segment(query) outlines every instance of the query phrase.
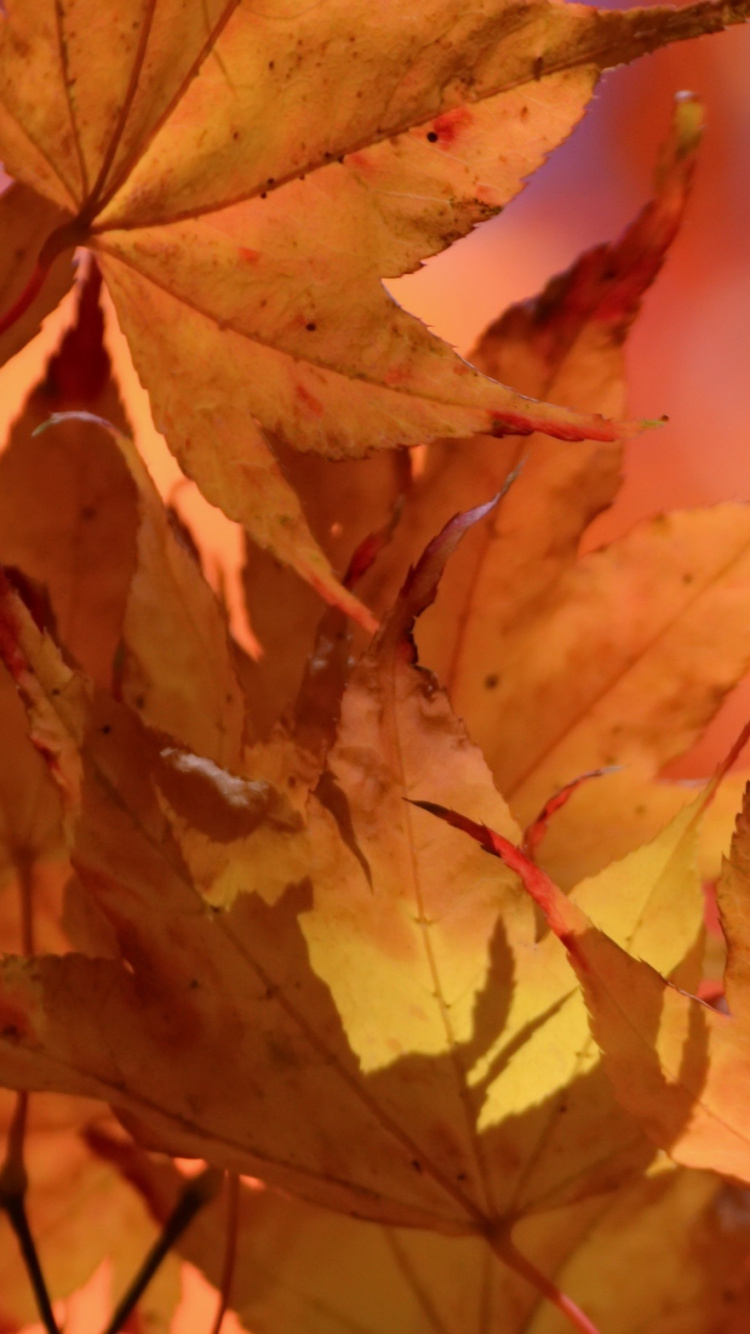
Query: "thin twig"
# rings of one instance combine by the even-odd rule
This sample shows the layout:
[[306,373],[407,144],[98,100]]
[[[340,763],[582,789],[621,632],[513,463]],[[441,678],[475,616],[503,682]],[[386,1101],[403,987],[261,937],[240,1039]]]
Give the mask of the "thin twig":
[[[59,1334],[50,1298],[26,1212],[25,1199],[28,1183],[24,1152],[29,1100],[29,1093],[22,1091],[17,1094],[16,1104],[8,1132],[6,1155],[0,1173],[0,1207],[6,1214],[18,1241],[24,1263],[42,1321],[48,1334]],[[17,864],[20,904],[21,950],[27,958],[33,953],[33,908],[32,859],[26,851],[17,851],[15,859]]]
[[118,1334],[134,1310],[145,1290],[169,1252],[201,1208],[213,1198],[221,1184],[222,1174],[214,1169],[209,1168],[187,1183],[172,1213],[165,1223],[161,1234],[147,1255],[141,1267],[117,1306],[103,1334]]
[[7,1216],[19,1243],[20,1249],[38,1308],[41,1319],[48,1334],[60,1334],[54,1314],[26,1213],[23,1194],[6,1194],[0,1185],[0,1203]]

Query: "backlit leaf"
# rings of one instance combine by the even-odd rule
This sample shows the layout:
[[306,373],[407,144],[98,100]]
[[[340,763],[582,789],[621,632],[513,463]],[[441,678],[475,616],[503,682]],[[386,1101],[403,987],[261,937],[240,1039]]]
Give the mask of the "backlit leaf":
[[[107,960],[7,962],[3,973],[4,1079],[99,1095],[148,1142],[263,1177],[313,1201],[386,1222],[492,1234],[497,1224],[610,1187],[649,1159],[646,1142],[617,1108],[589,1038],[582,999],[553,936],[535,946],[535,923],[516,886],[458,832],[441,826],[403,800],[431,790],[453,802],[459,790],[477,813],[518,835],[479,757],[431,676],[414,666],[410,634],[414,618],[434,596],[442,564],[466,526],[482,512],[457,519],[426,551],[371,652],[357,665],[345,691],[337,736],[319,785],[300,816],[291,818],[269,785],[233,777],[198,757],[162,749],[105,698],[82,721],[79,703],[54,694],[61,671],[20,609],[6,598],[5,623],[18,645],[17,679],[36,710],[48,698],[47,730],[85,731],[83,800],[74,853],[79,874],[114,927],[125,963]],[[665,968],[694,980],[703,904],[694,870],[695,820],[687,811],[656,842],[578,890],[616,936]],[[116,1051],[105,1035],[118,1031]],[[275,856],[263,852],[274,835]]]
[[527,889],[566,948],[580,980],[589,1010],[592,1032],[602,1052],[605,1069],[622,1104],[651,1138],[677,1161],[693,1167],[708,1167],[745,1182],[750,1181],[750,1141],[747,1130],[747,1095],[750,1049],[747,1016],[745,944],[747,823],[743,815],[734,841],[719,900],[730,946],[725,981],[728,1002],[736,1008],[736,1015],[719,1012],[664,979],[649,963],[621,948],[572,901],[564,896],[544,872],[535,867],[502,837],[476,826],[470,831],[520,874]]
[[9,0],[0,38],[0,155],[13,177],[68,214],[43,247],[43,262],[70,244],[89,244],[96,250],[156,416],[183,468],[211,499],[320,591],[371,627],[372,619],[336,582],[272,453],[273,437],[338,458],[439,436],[545,430],[565,439],[613,439],[624,430],[594,416],[534,403],[484,378],[389,299],[380,280],[407,272],[504,205],[581,117],[601,70],[671,42],[744,20],[745,2],[616,12],[539,0],[518,14],[503,0],[457,12],[448,0],[428,0],[410,15],[332,0],[301,10],[280,0],[261,10],[237,0],[152,0],[102,8],[91,0],[44,1],[31,12],[18,0]]
[[[242,1189],[238,1251],[231,1305],[254,1334],[344,1334],[354,1328],[365,1334],[479,1334],[490,1328],[508,1334],[561,1334],[568,1326],[516,1274],[492,1262],[485,1247],[477,1240],[361,1223],[261,1188]],[[663,1169],[623,1190],[522,1221],[514,1231],[520,1247],[543,1271],[551,1273],[608,1334],[701,1334],[719,1329],[725,1312],[740,1318],[748,1312],[745,1266],[750,1220],[745,1195],[710,1174]],[[225,1204],[221,1198],[199,1216],[181,1243],[180,1252],[218,1285],[222,1271]],[[156,1219],[162,1222],[172,1207],[180,1180],[178,1173],[128,1148],[121,1162],[129,1180],[139,1187]]]

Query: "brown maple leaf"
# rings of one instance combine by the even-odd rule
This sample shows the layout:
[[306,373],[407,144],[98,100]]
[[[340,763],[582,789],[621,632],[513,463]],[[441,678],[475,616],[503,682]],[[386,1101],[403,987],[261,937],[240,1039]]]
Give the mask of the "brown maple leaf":
[[[466,527],[484,511],[453,521],[416,566],[381,633],[346,684],[335,738],[316,786],[298,803],[268,780],[231,774],[148,733],[126,709],[102,695],[93,701],[83,678],[71,673],[10,592],[4,597],[3,653],[29,706],[32,732],[58,777],[73,827],[73,858],[79,877],[116,936],[121,958],[7,959],[2,969],[2,1079],[11,1086],[56,1089],[105,1099],[142,1142],[256,1175],[319,1204],[382,1222],[477,1234],[564,1306],[566,1300],[517,1253],[509,1231],[520,1218],[608,1189],[650,1161],[646,1139],[618,1109],[589,1040],[582,998],[553,936],[536,946],[533,914],[516,886],[455,831],[442,827],[402,800],[430,790],[455,803],[459,792],[477,813],[519,836],[482,760],[430,675],[414,665],[413,617],[431,601],[444,561]],[[609,928],[663,967],[692,981],[702,917],[700,886],[693,869],[696,821],[688,811],[654,844],[580,889],[581,903],[597,899]]]
[[[508,1268],[494,1264],[480,1239],[366,1224],[257,1186],[242,1188],[231,1304],[245,1327],[261,1334],[296,1334],[301,1328],[321,1334],[342,1334],[354,1328],[365,1334],[475,1334],[488,1329],[517,1334],[538,1327],[557,1331],[565,1327],[558,1313],[539,1309],[539,1294]],[[624,1334],[672,1334],[678,1321],[680,1334],[725,1334],[724,1318],[746,1321],[750,1302],[745,1263],[750,1223],[744,1194],[710,1174],[672,1168],[661,1158],[656,1171],[613,1194],[598,1196],[523,1220],[516,1229],[520,1247],[542,1271],[555,1274],[558,1282],[605,1329]],[[137,1186],[159,1223],[168,1218],[184,1179],[172,1166],[157,1162],[133,1147],[96,1133],[93,1145]],[[222,1279],[227,1203],[221,1197],[199,1216],[180,1244],[180,1252],[218,1287]]]

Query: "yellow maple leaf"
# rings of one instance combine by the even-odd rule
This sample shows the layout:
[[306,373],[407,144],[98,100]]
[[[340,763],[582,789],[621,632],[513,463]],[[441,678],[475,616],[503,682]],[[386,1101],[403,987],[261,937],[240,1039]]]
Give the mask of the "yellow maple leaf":
[[724,982],[730,1014],[711,1008],[665,977],[645,959],[632,954],[596,924],[542,872],[501,836],[452,814],[437,812],[464,828],[521,875],[524,884],[566,949],[581,983],[590,1017],[591,1031],[602,1053],[604,1066],[621,1103],[646,1133],[678,1162],[695,1167],[708,1167],[744,1182],[750,1181],[750,1145],[746,1125],[746,1082],[750,1061],[750,1036],[748,1032],[747,957],[748,840],[750,800],[747,796],[722,878],[718,901],[729,946]]
[[[184,469],[216,503],[323,593],[371,626],[363,607],[337,584],[272,453],[271,435],[335,457],[482,429],[500,433],[543,429],[566,438],[614,438],[619,429],[592,416],[530,402],[480,375],[388,298],[379,280],[404,273],[503,206],[581,116],[601,71],[661,45],[745,20],[745,1],[621,13],[541,0],[518,13],[504,0],[458,12],[451,0],[431,0],[412,13],[409,24],[391,5],[377,15],[350,0],[327,0],[301,11],[281,0],[260,11],[237,0],[132,0],[126,5],[77,0],[28,6],[9,2],[0,31],[0,156],[13,177],[67,217],[46,239],[28,294],[58,252],[83,243],[95,248],[158,421]],[[5,212],[28,209],[17,194]]]

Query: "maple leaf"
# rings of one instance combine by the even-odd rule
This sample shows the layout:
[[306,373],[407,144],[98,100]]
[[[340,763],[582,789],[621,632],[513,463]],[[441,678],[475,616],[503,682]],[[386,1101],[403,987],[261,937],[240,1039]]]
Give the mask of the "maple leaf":
[[[449,441],[431,444],[424,469],[406,494],[404,519],[389,551],[373,572],[368,589],[376,607],[393,599],[405,561],[415,559],[440,522],[497,490],[510,471],[524,461],[509,501],[470,536],[447,571],[438,608],[424,618],[417,632],[422,655],[453,693],[460,708],[471,707],[473,728],[487,728],[485,712],[494,706],[498,683],[487,685],[497,666],[497,640],[511,633],[515,623],[538,615],[546,594],[552,606],[559,582],[574,563],[581,537],[591,520],[614,499],[621,482],[622,444],[596,442],[571,450],[543,438],[498,444],[482,436],[460,447]],[[575,400],[590,409],[621,417],[626,409],[624,347],[643,297],[658,274],[682,222],[692,183],[704,116],[697,98],[681,93],[675,101],[671,130],[656,171],[654,195],[619,239],[587,250],[568,271],[553,278],[536,298],[511,307],[487,328],[469,355],[487,374],[516,383],[531,395]],[[470,703],[471,692],[479,693],[480,703]]]
[[[0,461],[0,558],[43,586],[46,622],[70,657],[98,684],[117,691],[142,717],[205,756],[231,767],[236,763],[243,744],[245,709],[236,672],[238,655],[230,645],[225,613],[171,520],[142,461],[126,435],[127,425],[103,339],[103,319],[99,304],[101,279],[94,264],[80,282],[76,317],[27,400]],[[34,504],[30,512],[25,500],[33,491]]]
[[[476,810],[518,835],[481,759],[430,676],[414,665],[413,619],[432,600],[445,558],[480,511],[454,520],[425,552],[370,652],[354,670],[343,694],[340,722],[320,780],[301,808],[266,781],[239,777],[150,737],[125,710],[103,696],[91,703],[83,680],[71,674],[10,594],[4,598],[4,653],[29,707],[32,730],[52,758],[70,811],[78,811],[73,853],[78,875],[115,932],[122,958],[6,960],[2,970],[2,1079],[11,1086],[53,1088],[106,1099],[142,1142],[254,1174],[319,1204],[388,1223],[478,1234],[563,1307],[569,1303],[517,1251],[508,1230],[521,1218],[610,1188],[650,1161],[648,1142],[619,1111],[588,1035],[582,996],[552,935],[536,946],[533,914],[515,885],[457,833],[437,825],[402,801],[429,788],[452,800],[459,791]],[[666,969],[695,984],[703,901],[694,868],[695,818],[683,812],[658,841],[579,889],[582,904],[596,899],[608,928]]]
[[621,1103],[652,1139],[680,1163],[696,1167],[707,1167],[744,1181],[750,1181],[750,1147],[746,1127],[746,1074],[750,1060],[750,1038],[747,1027],[747,919],[750,795],[745,800],[718,893],[722,923],[727,936],[728,954],[724,983],[730,1015],[712,1008],[669,982],[649,963],[621,948],[543,873],[502,836],[436,807],[434,812],[465,829],[520,874],[524,884],[565,946],[585,994],[593,1034],[602,1053],[604,1065]]
[[[440,523],[496,493],[522,457],[523,467],[509,501],[471,534],[446,573],[438,606],[425,616],[418,631],[421,654],[448,687],[456,707],[496,765],[498,750],[504,757],[498,776],[504,782],[518,750],[525,757],[534,738],[525,735],[529,709],[513,709],[513,731],[509,737],[500,682],[508,670],[519,695],[524,689],[528,672],[517,673],[514,640],[546,620],[558,601],[570,599],[563,581],[575,565],[578,544],[587,525],[613,498],[619,486],[623,450],[618,442],[569,447],[538,437],[529,442],[502,442],[479,437],[465,444],[439,443],[430,446],[423,472],[417,477],[348,472],[305,457],[285,459],[316,535],[332,558],[347,556],[374,521],[373,504],[380,523],[401,490],[404,494],[403,511],[392,542],[363,583],[366,598],[379,612],[391,605],[408,563],[416,559]],[[534,300],[512,308],[488,329],[469,356],[485,372],[520,385],[528,394],[566,398],[620,416],[625,409],[623,348],[627,333],[679,227],[687,201],[702,125],[702,110],[696,99],[684,94],[677,99],[671,136],[662,153],[654,197],[619,241],[590,250]],[[251,617],[269,654],[269,674],[286,682],[299,675],[317,617],[316,604],[296,580],[249,553],[247,582]],[[287,636],[274,620],[274,594],[290,606],[296,633]],[[537,786],[538,806],[560,777],[545,773]],[[525,801],[521,818],[531,818],[531,803]],[[577,772],[589,767],[584,756]]]
[[[539,1308],[539,1296],[511,1270],[490,1263],[486,1248],[476,1238],[447,1237],[414,1229],[385,1228],[348,1219],[270,1190],[244,1187],[240,1198],[237,1255],[231,1305],[247,1328],[262,1334],[295,1334],[300,1328],[313,1334],[341,1334],[354,1328],[365,1334],[471,1334],[494,1327],[508,1334],[565,1329],[561,1315]],[[734,1318],[747,1318],[748,1294],[744,1270],[750,1221],[743,1195],[711,1174],[664,1168],[612,1195],[595,1197],[521,1222],[517,1230],[522,1249],[545,1272],[549,1272],[606,1329],[629,1334],[648,1328],[651,1334],[702,1334],[722,1328],[721,1318],[728,1309]],[[135,1148],[95,1135],[95,1146],[136,1185],[159,1223],[168,1217],[183,1180],[171,1165],[156,1162]],[[180,1252],[218,1287],[222,1274],[225,1201],[220,1198],[199,1216],[180,1244]]]
[[[234,0],[134,0],[126,7],[77,0],[26,7],[17,0],[7,6],[0,37],[0,155],[14,178],[67,215],[45,240],[28,292],[32,295],[56,253],[82,243],[96,250],[156,416],[182,466],[206,495],[328,597],[371,626],[366,611],[336,583],[272,454],[271,435],[336,456],[486,429],[501,433],[544,429],[566,438],[614,438],[619,429],[597,417],[532,403],[481,376],[388,298],[379,280],[404,273],[503,206],[581,116],[601,70],[664,44],[745,20],[746,2],[614,13],[544,0],[519,10],[504,0],[458,12],[451,0],[429,0],[405,23],[391,6],[376,16],[346,0],[326,0],[299,13],[280,0],[262,12]],[[13,226],[28,204],[17,194],[6,207]]]
[[[529,822],[548,795],[590,767],[625,765],[582,789],[554,820],[539,859],[566,888],[654,836],[692,796],[689,787],[657,780],[658,769],[695,740],[748,665],[748,642],[737,607],[746,590],[748,514],[741,506],[667,517],[643,526],[608,550],[579,559],[578,546],[590,520],[613,499],[619,484],[622,451],[619,443],[567,446],[536,438],[505,504],[473,529],[447,569],[438,603],[423,616],[417,634],[422,655],[448,687],[453,704],[490,761],[496,780],[521,822]],[[471,357],[487,371],[540,396],[571,397],[590,408],[617,414],[624,410],[623,344],[645,290],[654,278],[680,225],[689,193],[702,121],[700,102],[685,93],[676,99],[671,136],[662,151],[653,198],[618,241],[592,249],[533,301],[511,308],[482,338]],[[501,486],[525,447],[477,438],[469,444],[441,443],[430,446],[424,471],[412,481],[384,471],[375,476],[338,473],[318,460],[287,461],[315,531],[332,557],[350,551],[362,528],[405,491],[403,509],[391,543],[363,582],[366,599],[379,610],[387,606],[406,563],[457,505],[473,505]],[[278,710],[302,666],[316,616],[314,600],[291,575],[250,554],[247,581],[252,619],[269,648],[267,663],[255,671],[253,685]],[[728,842],[743,782],[727,780],[701,827],[703,874],[713,880]],[[276,613],[281,598],[295,627],[290,635]]]
[[[489,763],[498,786],[522,825],[531,820],[549,795],[587,770],[625,766],[579,791],[554,823],[539,857],[566,888],[652,836],[691,797],[687,788],[657,781],[658,770],[690,747],[750,665],[750,645],[741,611],[748,589],[750,513],[742,504],[671,514],[644,523],[609,547],[580,557],[577,550],[589,522],[613,499],[620,481],[621,446],[595,443],[571,452],[553,441],[535,440],[506,503],[474,530],[448,570],[438,605],[426,615],[417,634],[421,655],[438,674]],[[657,173],[654,197],[619,241],[591,250],[534,301],[510,309],[484,336],[474,357],[490,372],[545,397],[571,393],[589,408],[618,413],[624,409],[623,343],[645,290],[658,271],[684,214],[703,117],[697,99],[681,94]],[[397,571],[431,523],[496,488],[522,455],[517,441],[501,450],[480,438],[459,449],[450,443],[431,446],[424,471],[407,494],[402,524],[366,588],[376,607],[388,595]],[[721,852],[726,848],[741,786],[737,779],[727,783],[702,829],[706,876],[716,875]]]

